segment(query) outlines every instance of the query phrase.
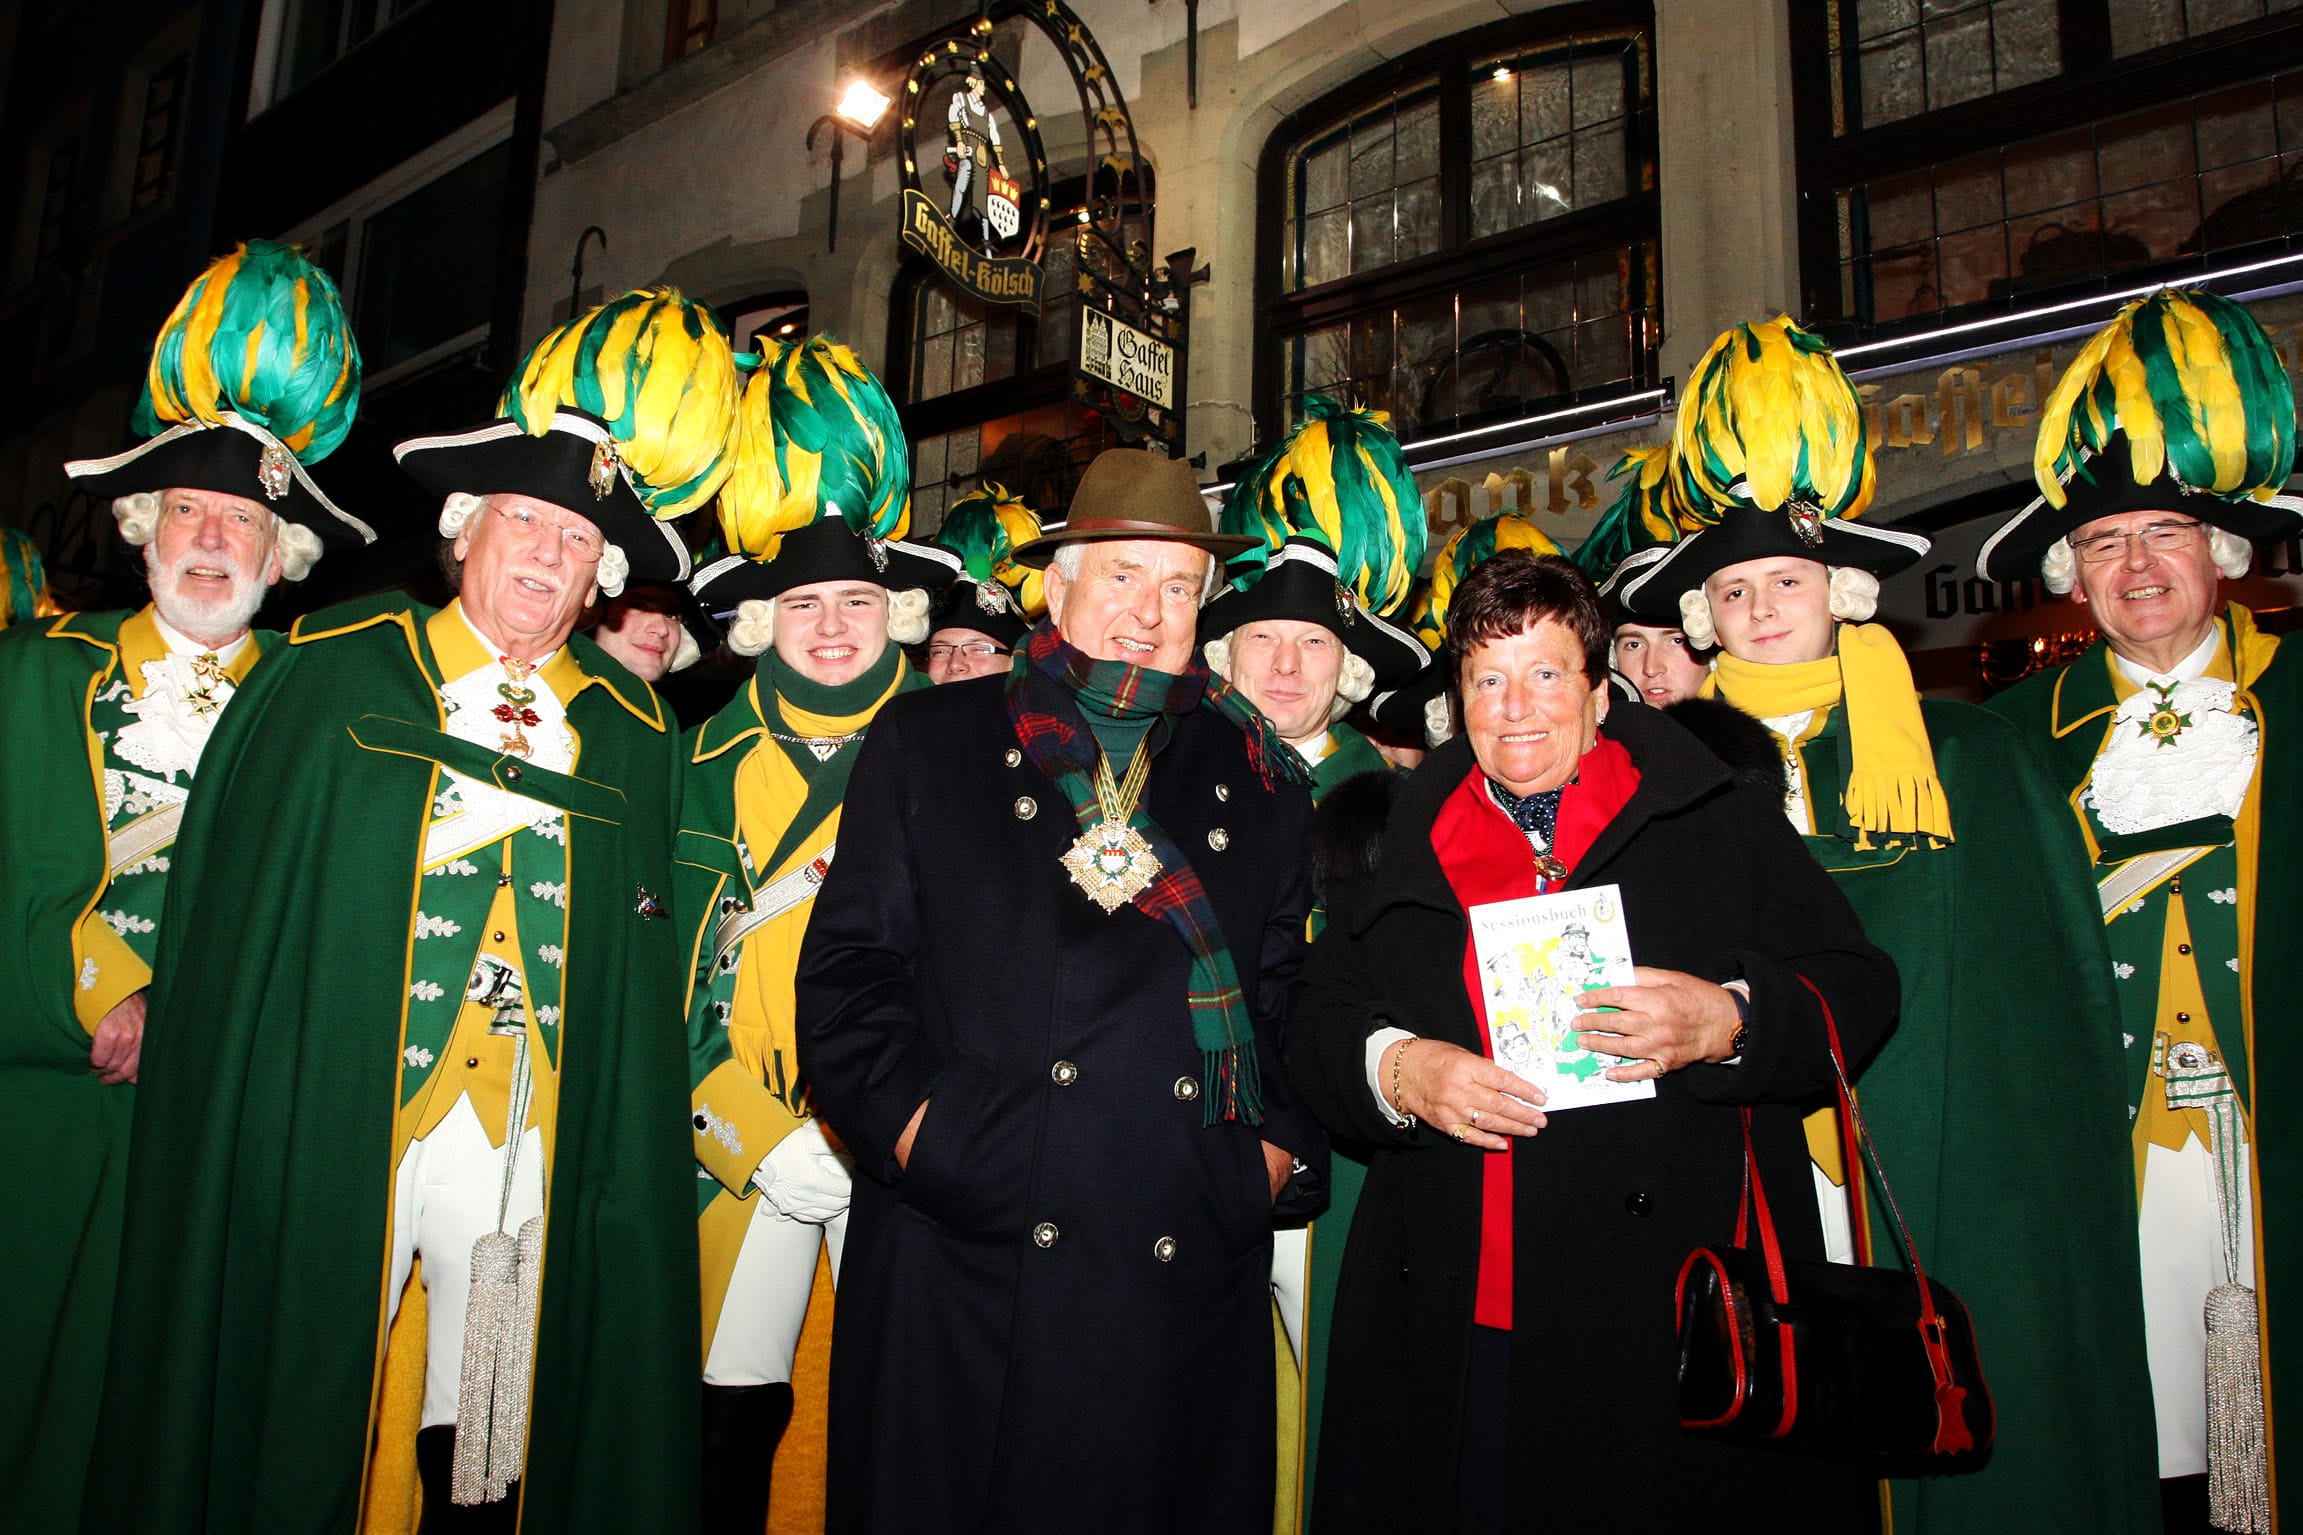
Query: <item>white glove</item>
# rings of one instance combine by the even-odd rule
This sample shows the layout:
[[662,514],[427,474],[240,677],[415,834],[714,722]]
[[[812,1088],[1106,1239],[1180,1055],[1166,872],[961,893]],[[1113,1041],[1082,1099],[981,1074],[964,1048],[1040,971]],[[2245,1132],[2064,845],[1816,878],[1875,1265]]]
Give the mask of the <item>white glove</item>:
[[845,1213],[850,1203],[852,1159],[832,1150],[818,1122],[812,1118],[782,1139],[765,1157],[752,1176],[751,1182],[774,1209],[790,1219],[821,1225]]

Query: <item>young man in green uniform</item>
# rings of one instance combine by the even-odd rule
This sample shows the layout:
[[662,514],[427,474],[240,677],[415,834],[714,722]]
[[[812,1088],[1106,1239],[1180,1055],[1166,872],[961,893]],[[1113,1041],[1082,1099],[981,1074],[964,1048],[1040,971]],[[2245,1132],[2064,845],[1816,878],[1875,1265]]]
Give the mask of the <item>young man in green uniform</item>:
[[[2107,965],[2092,916],[2047,874],[2083,863],[2052,788],[2013,732],[1972,706],[1920,698],[1895,638],[1871,618],[1881,577],[1912,565],[1929,547],[1923,536],[1857,521],[1874,489],[1860,403],[1831,352],[1785,317],[1727,331],[1696,367],[1672,447],[1683,507],[1702,525],[1622,585],[1627,607],[1676,604],[1689,639],[1720,646],[1706,696],[1723,698],[1771,730],[1787,766],[1786,814],[1902,974],[1900,1021],[1857,1085],[1863,1111],[1927,1272],[1955,1289],[1971,1313],[1998,1415],[1998,1439],[1981,1469],[1891,1481],[1896,1531],[2046,1528],[2150,1529],[2156,1517],[2147,1470],[2140,1299],[2130,1268],[2129,1174],[2116,1098],[2120,1049],[2105,993]],[[1892,1224],[1863,1179],[1839,1169],[1844,1188],[1819,1187],[1828,1247],[1874,1264],[1898,1261]]]
[[[1209,669],[1245,694],[1312,773],[1314,803],[1355,775],[1392,770],[1373,744],[1343,718],[1378,689],[1398,688],[1427,664],[1430,654],[1410,631],[1386,620],[1404,606],[1424,551],[1426,525],[1411,471],[1379,414],[1349,410],[1324,397],[1313,397],[1304,423],[1235,486],[1221,520],[1222,532],[1255,536],[1258,543],[1228,561],[1226,583],[1200,614],[1198,632]],[[1282,1372],[1278,1519],[1287,1530],[1301,1525],[1312,1477],[1330,1317],[1343,1245],[1366,1173],[1365,1162],[1335,1146],[1327,1210],[1314,1221],[1275,1231],[1272,1282],[1282,1327],[1294,1354],[1295,1381]]]
[[835,855],[844,785],[874,714],[896,692],[927,685],[898,647],[926,639],[930,595],[959,574],[956,555],[900,539],[909,519],[908,451],[891,401],[848,349],[822,337],[769,353],[747,384],[734,473],[721,499],[721,526],[734,553],[699,572],[694,591],[713,615],[730,617],[729,646],[759,658],[756,679],[691,736],[680,820],[680,908],[685,929],[697,1236],[703,1275],[704,1530],[752,1535],[765,1524],[775,1451],[793,1416],[792,1364],[824,1249],[836,1276],[850,1185],[844,1153],[817,1122],[795,1056],[792,981],[815,895]]
[[[302,469],[339,443],[354,416],[359,376],[357,350],[328,280],[293,250],[257,241],[211,266],[163,328],[142,421],[152,440],[122,455],[65,466],[98,502],[109,501],[125,541],[141,548],[152,599],[134,612],[22,615],[0,644],[0,880],[10,918],[0,929],[0,1140],[16,1173],[0,1184],[0,1229],[9,1232],[12,1301],[0,1314],[0,1528],[73,1529],[94,1434],[119,1247],[129,1134],[154,954],[177,831],[210,734],[273,635],[249,627],[272,584],[306,575],[326,538],[348,543],[371,535],[324,497]],[[277,311],[301,315],[305,329],[272,323]]]
[[687,1180],[680,1048],[661,1024],[678,1004],[670,887],[678,739],[655,695],[572,631],[581,608],[631,577],[675,582],[687,572],[684,546],[664,521],[708,500],[722,478],[735,394],[734,357],[710,314],[663,290],[629,294],[545,337],[505,396],[507,420],[398,446],[401,464],[443,503],[461,592],[439,611],[390,593],[300,620],[220,730],[179,853],[155,995],[113,1351],[90,1497],[91,1528],[333,1530],[359,1527],[391,1322],[412,1269],[420,1261],[429,1328],[418,1459],[427,1530],[621,1530],[692,1522],[696,1427],[682,1358],[693,1327],[693,1256],[666,1210]]
[[2204,293],[2165,290],[2125,307],[2084,349],[2043,407],[2035,462],[2042,495],[1984,544],[1978,570],[1986,580],[2043,579],[2084,606],[2102,637],[2074,662],[2040,672],[1992,702],[2046,758],[2093,855],[2091,899],[2109,937],[2138,1200],[2142,1282],[2168,1530],[2274,1529],[2279,1440],[2294,1450],[2302,1395],[2278,1418],[2278,1387],[2303,1382],[2297,1319],[2275,1326],[2281,1279],[2303,1271],[2293,1193],[2303,1178],[2303,1142],[2275,1107],[2303,1076],[2303,1025],[2280,950],[2303,932],[2303,881],[2295,854],[2303,768],[2284,732],[2303,726],[2303,667],[2218,587],[2247,573],[2254,541],[2293,535],[2303,518],[2281,490],[2293,465],[2295,408],[2285,364],[2241,305]]

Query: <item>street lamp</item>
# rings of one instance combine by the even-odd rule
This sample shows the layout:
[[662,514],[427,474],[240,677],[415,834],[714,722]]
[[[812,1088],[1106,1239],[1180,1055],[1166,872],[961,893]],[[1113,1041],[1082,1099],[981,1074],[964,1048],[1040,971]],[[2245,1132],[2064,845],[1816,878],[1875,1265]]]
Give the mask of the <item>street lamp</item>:
[[836,252],[839,199],[844,155],[844,133],[854,132],[868,144],[871,132],[892,103],[891,98],[874,87],[866,78],[852,77],[834,110],[822,115],[810,125],[804,145],[812,152],[819,131],[828,125],[832,128],[830,148],[831,174],[827,251]]

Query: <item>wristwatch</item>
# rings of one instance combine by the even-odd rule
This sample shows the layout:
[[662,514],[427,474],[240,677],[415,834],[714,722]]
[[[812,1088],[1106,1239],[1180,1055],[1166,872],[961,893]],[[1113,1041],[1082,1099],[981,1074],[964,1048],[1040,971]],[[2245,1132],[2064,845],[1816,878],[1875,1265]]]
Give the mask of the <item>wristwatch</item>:
[[1749,1020],[1750,1002],[1745,985],[1729,984],[1724,989],[1728,990],[1733,999],[1737,1015],[1737,1025],[1731,1039],[1731,1058],[1740,1058],[1746,1051],[1750,1035]]

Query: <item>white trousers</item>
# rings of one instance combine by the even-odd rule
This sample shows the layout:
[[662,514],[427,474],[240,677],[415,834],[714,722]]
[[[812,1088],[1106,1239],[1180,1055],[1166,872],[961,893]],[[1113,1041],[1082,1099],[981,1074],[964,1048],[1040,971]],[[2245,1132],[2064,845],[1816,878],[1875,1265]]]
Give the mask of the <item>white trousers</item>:
[[[388,1295],[393,1316],[415,1257],[421,1255],[427,1307],[427,1354],[422,1426],[452,1425],[456,1419],[473,1243],[499,1228],[508,1148],[491,1146],[468,1096],[464,1096],[428,1135],[410,1144],[396,1169]],[[524,1222],[542,1213],[544,1205],[544,1161],[540,1128],[530,1127],[520,1141],[508,1210],[502,1210],[501,1229],[515,1236]]]
[[764,1196],[753,1196],[753,1213],[732,1273],[705,1362],[704,1383],[715,1386],[748,1386],[791,1381],[794,1356],[812,1291],[819,1250],[828,1247],[830,1267],[836,1284],[847,1220],[846,1212],[823,1224],[795,1220],[778,1212]]
[[1309,1279],[1309,1228],[1275,1230],[1271,1284],[1282,1322],[1300,1370],[1304,1363],[1305,1314]]
[[[2147,1146],[2139,1221],[2147,1350],[2155,1404],[2162,1478],[2196,1475],[2207,1471],[2205,1409],[2204,1308],[2207,1291],[2227,1281],[2253,1287],[2255,1276],[2253,1220],[2243,1218],[2240,1229],[2240,1274],[2226,1273],[2213,1158],[2207,1146],[2194,1135],[2178,1153],[2157,1145]],[[2242,1189],[2249,1178],[2242,1160]],[[2242,1192],[2242,1211],[2251,1208]]]

